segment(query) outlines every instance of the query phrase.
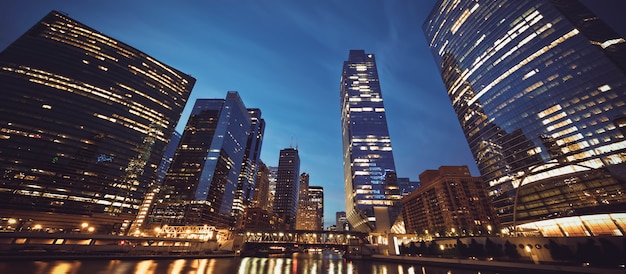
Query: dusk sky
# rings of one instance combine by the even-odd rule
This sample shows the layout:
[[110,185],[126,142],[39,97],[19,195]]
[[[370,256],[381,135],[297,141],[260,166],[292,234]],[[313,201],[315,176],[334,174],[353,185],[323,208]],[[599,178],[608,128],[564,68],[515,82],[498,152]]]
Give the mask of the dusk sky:
[[[124,1],[42,0],[38,1],[1,1],[0,6],[0,51],[6,47],[52,10],[56,10],[198,79],[177,128],[181,134],[193,105],[197,98],[225,98],[227,91],[238,91],[247,108],[261,108],[266,127],[261,158],[268,166],[277,166],[279,150],[298,145],[302,171],[310,174],[310,184],[325,187],[325,228],[335,223],[335,211],[345,211],[343,179],[339,86],[343,62],[347,59],[350,49],[362,49],[376,56],[378,69],[398,176],[417,181],[420,173],[427,169],[436,169],[442,165],[468,165],[474,177],[480,175],[450,103],[421,28],[426,17],[435,4],[436,0],[360,1],[351,0],[295,1],[223,1]],[[607,12],[624,10],[624,2],[617,0],[583,0],[601,15]]]

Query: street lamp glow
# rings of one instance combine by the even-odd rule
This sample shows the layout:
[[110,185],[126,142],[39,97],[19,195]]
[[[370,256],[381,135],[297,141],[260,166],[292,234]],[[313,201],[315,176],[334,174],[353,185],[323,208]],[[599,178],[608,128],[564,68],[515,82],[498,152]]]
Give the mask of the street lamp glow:
[[531,250],[530,246],[526,245],[528,246],[525,246],[525,251],[529,253],[531,252]]
[[88,230],[88,232],[94,232],[95,228],[93,227],[89,227]]
[[17,223],[17,220],[12,218],[11,218],[9,219],[8,220],[8,224],[12,225]]
[[33,229],[38,230],[42,229],[42,225],[38,224],[35,224],[37,225],[34,225]]
[[444,245],[440,245],[439,247],[441,251],[442,249],[442,252],[445,248],[445,246]]
[[83,229],[88,227],[89,225],[89,224],[85,222],[81,224],[81,226]]

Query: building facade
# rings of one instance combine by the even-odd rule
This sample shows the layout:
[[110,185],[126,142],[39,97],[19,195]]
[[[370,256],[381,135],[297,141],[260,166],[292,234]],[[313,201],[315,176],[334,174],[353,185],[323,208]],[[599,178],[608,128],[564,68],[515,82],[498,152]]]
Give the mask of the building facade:
[[251,125],[248,133],[248,137],[243,161],[233,204],[233,215],[235,218],[239,218],[245,209],[250,206],[253,198],[257,176],[257,170],[259,165],[264,131],[265,129],[265,122],[263,118],[261,118],[261,109],[256,108],[247,110],[251,118]]
[[157,181],[159,184],[162,183],[165,177],[166,173],[170,166],[175,153],[181,138],[181,133],[174,131],[168,143],[164,152],[160,163],[157,170]]
[[308,191],[308,199],[313,205],[315,209],[314,215],[315,217],[315,222],[313,226],[315,230],[324,230],[324,191],[322,186],[309,186]]
[[257,170],[257,174],[255,186],[255,190],[253,196],[253,200],[252,207],[257,207],[267,211],[269,211],[271,204],[270,198],[269,183],[270,185],[269,176],[269,172],[270,174],[269,168],[265,165],[263,161],[259,161],[259,164]]
[[383,231],[389,229],[384,225],[377,225],[376,218],[388,219],[388,216],[380,216],[386,214],[386,209],[394,205],[395,201],[389,199],[385,194],[384,178],[387,171],[395,171],[391,142],[388,130],[384,106],[374,54],[366,54],[364,50],[350,50],[348,61],[344,61],[340,87],[340,95],[341,113],[345,194],[347,218],[353,228],[358,231]]
[[[424,24],[423,29],[454,109],[501,222],[509,231],[518,230],[520,225],[540,220],[592,215],[598,213],[626,213],[626,141],[623,134],[626,94],[626,40],[610,28],[578,1],[546,0],[523,1],[439,1]],[[580,220],[559,224],[554,231],[586,231]],[[621,234],[612,219],[595,219],[599,225],[608,227],[605,233],[616,235]],[[547,230],[538,229],[544,236]]]
[[195,83],[195,79],[120,41],[116,40],[56,11],[52,11],[19,38],[0,53],[0,126],[0,216],[28,222],[18,224],[22,230],[36,224],[49,231],[74,230],[83,223],[91,224],[98,233],[123,233],[134,219],[145,196],[156,181],[156,170],[166,146]]
[[277,169],[276,184],[276,189],[273,204],[273,212],[285,221],[287,229],[295,229],[295,224],[298,205],[299,191],[300,160],[297,148],[287,148],[280,151],[279,160],[279,164]]
[[164,179],[163,186],[150,217],[151,221],[154,225],[210,225],[222,228],[234,225],[231,213],[246,148],[245,147],[252,120],[240,97],[237,92],[228,92],[225,99],[197,99],[182,135],[181,140],[169,169]]
[[337,231],[348,231],[349,229],[349,224],[346,217],[346,212],[342,211],[340,212],[336,212],[336,222],[335,226]]
[[402,199],[402,212],[406,233],[423,235],[432,234],[437,237],[449,236],[486,235],[497,232],[498,224],[491,200],[488,196],[485,185],[481,178],[471,176],[468,166],[442,166],[437,170],[427,170],[419,175],[422,186]]

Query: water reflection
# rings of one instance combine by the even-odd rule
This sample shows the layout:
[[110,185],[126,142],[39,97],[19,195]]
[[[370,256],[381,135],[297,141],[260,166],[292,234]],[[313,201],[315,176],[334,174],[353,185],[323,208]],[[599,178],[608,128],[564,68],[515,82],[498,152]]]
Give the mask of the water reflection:
[[195,259],[185,259],[129,260],[102,260],[42,261],[0,261],[0,273],[69,274],[163,274],[167,273],[186,274],[220,274],[224,273],[255,274],[394,274],[415,274],[452,273],[457,274],[480,273],[485,274],[490,272],[459,269],[453,269],[446,267],[426,267],[414,264],[403,264],[379,262],[364,260],[352,261],[343,259],[339,254],[331,253],[316,254],[296,253],[292,257],[284,258],[261,258],[247,257],[243,258]]

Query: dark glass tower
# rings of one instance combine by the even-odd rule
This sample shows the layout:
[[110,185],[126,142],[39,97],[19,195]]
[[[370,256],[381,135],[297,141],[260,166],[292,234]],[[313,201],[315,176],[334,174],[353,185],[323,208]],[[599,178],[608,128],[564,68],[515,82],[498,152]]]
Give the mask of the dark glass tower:
[[195,79],[129,46],[53,10],[0,54],[0,170],[0,216],[28,220],[47,229],[74,229],[86,221],[100,233],[121,232],[135,216],[146,193],[155,181],[157,166],[194,85]]
[[273,212],[285,220],[286,225],[288,229],[295,229],[295,223],[298,205],[299,191],[300,161],[298,150],[294,148],[287,148],[280,151],[279,162],[277,172],[275,198],[274,196],[273,208]]
[[170,165],[181,138],[181,133],[174,131],[168,143],[164,152],[160,163],[159,164],[157,172],[157,181],[159,184],[163,181],[167,171]]
[[[439,1],[424,24],[424,31],[455,111],[502,224],[512,229],[517,225],[543,219],[604,213],[626,212],[626,164],[626,141],[619,122],[626,114],[626,41],[577,1]],[[563,232],[568,228],[564,225],[560,225]]]
[[247,110],[251,118],[251,124],[248,135],[244,157],[241,168],[241,172],[238,181],[237,190],[235,194],[235,198],[233,204],[233,214],[235,218],[239,218],[246,208],[249,207],[254,196],[255,186],[257,175],[257,171],[260,161],[261,163],[260,156],[265,126],[265,121],[261,117],[261,109],[256,108]]
[[379,216],[389,207],[393,206],[396,201],[386,195],[384,181],[386,172],[395,171],[395,167],[383,100],[374,55],[366,53],[362,50],[350,50],[349,59],[344,62],[340,88],[341,115],[343,148],[344,179],[347,213],[347,218],[353,228],[359,231],[382,231],[388,228],[388,224],[376,223],[377,217],[387,219],[388,217]]
[[172,162],[164,180],[163,189],[151,214],[150,219],[156,224],[189,225],[213,225],[219,227],[230,227],[232,223],[231,213],[246,148],[246,144],[252,119],[237,92],[228,92],[226,99],[197,99]]

